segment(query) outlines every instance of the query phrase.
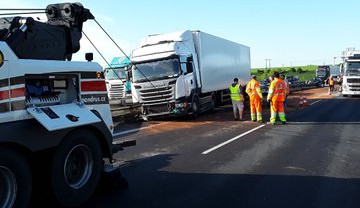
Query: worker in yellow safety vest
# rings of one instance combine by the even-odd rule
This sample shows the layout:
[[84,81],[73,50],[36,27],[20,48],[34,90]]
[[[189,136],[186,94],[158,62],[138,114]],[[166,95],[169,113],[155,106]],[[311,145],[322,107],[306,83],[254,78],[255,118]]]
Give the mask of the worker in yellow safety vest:
[[[234,78],[234,81],[229,87],[230,94],[233,107],[234,119],[237,120],[243,120],[243,108],[244,108],[242,91],[241,90],[241,86],[238,81],[238,78]],[[239,113],[239,117],[238,115]]]
[[250,100],[251,120],[254,122],[259,121],[257,122],[262,122],[262,104],[263,96],[261,92],[260,84],[259,83],[256,79],[256,77],[254,74],[249,82],[246,87],[246,92],[249,96]]
[[285,82],[280,78],[279,77],[279,73],[275,71],[274,75],[274,79],[271,83],[269,87],[269,89],[267,99],[268,102],[272,102],[271,105],[271,113],[270,122],[267,123],[270,124],[275,124],[277,115],[278,113],[279,117],[279,118],[282,123],[282,124],[286,124],[286,120],[285,116],[284,107],[285,96],[287,92],[287,88]]

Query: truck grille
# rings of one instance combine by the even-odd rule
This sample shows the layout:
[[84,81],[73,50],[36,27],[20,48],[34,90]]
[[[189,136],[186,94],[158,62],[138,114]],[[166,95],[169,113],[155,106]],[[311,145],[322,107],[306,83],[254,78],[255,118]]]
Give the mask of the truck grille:
[[174,108],[174,103],[165,104],[155,105],[145,106],[144,108],[146,112],[146,114],[159,114],[164,113],[168,112],[166,113],[171,113]]
[[360,83],[360,79],[356,78],[349,78],[348,80],[347,78],[347,83]]
[[108,94],[109,94],[109,98],[112,99],[121,99],[123,97],[123,93],[124,85],[120,84],[111,84]]
[[169,102],[174,100],[174,86],[171,86],[167,87],[156,87],[156,88],[140,90],[140,95],[141,99],[144,104],[155,104],[160,103]]

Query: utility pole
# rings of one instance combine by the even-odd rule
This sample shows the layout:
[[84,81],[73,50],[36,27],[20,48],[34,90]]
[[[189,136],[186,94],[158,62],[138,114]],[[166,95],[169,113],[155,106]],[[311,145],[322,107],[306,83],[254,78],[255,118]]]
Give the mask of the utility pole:
[[266,69],[268,69],[268,61],[269,63],[269,70],[271,70],[271,59],[265,59],[266,63]]
[[267,63],[268,59],[265,59],[266,64],[265,68],[267,71]]
[[271,60],[273,59],[268,59],[269,61],[269,70],[271,70]]
[[335,65],[336,57],[334,57],[334,67]]

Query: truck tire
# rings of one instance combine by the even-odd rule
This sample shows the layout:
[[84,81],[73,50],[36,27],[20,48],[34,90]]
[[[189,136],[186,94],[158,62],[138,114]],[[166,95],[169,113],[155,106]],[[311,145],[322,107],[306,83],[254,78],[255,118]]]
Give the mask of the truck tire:
[[56,198],[62,205],[69,206],[78,206],[85,202],[94,192],[98,184],[100,178],[103,165],[102,155],[100,145],[94,134],[82,128],[81,130],[75,131],[69,134],[59,145],[54,154],[51,172],[51,181],[52,189]]
[[27,160],[23,155],[14,150],[6,148],[0,148],[0,203],[0,207],[27,207],[31,198],[32,183],[32,179],[31,170]]
[[192,118],[196,118],[198,116],[200,109],[200,104],[198,96],[195,93],[192,97],[192,102],[191,109],[192,113],[191,116]]

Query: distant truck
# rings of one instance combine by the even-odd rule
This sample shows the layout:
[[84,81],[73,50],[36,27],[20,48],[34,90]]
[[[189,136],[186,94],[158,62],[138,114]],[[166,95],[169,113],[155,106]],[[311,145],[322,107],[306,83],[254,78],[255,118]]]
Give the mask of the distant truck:
[[360,95],[360,51],[358,50],[352,49],[354,50],[348,50],[344,51],[342,55],[343,61],[341,65],[340,66],[341,75],[343,79],[342,86],[342,95],[345,96]]
[[321,65],[323,66],[318,66],[316,70],[316,77],[322,79],[320,80],[325,81],[330,75],[330,66],[328,65]]
[[[109,66],[104,69],[105,73],[106,85],[110,102],[117,102],[119,103],[125,96],[125,92],[130,91],[131,87],[127,85],[126,84],[130,77],[128,72],[128,68],[130,70],[131,63],[129,59],[126,57],[114,57]],[[125,89],[126,86],[129,89]]]
[[109,67],[105,68],[105,72],[106,86],[112,113],[113,117],[121,118],[126,119],[138,117],[141,111],[141,107],[139,103],[134,103],[131,91],[131,62],[129,58],[125,57],[114,57]]
[[227,40],[199,31],[188,31],[183,31],[159,35],[151,35],[142,40],[140,47],[134,50],[131,58],[134,65],[132,68],[133,82],[132,89],[134,96],[142,105],[142,112],[144,117],[167,115],[191,115],[195,116],[200,112],[214,108],[216,104],[229,97],[227,89],[235,77],[239,78],[243,85],[247,83],[250,77],[250,51],[249,47]]

